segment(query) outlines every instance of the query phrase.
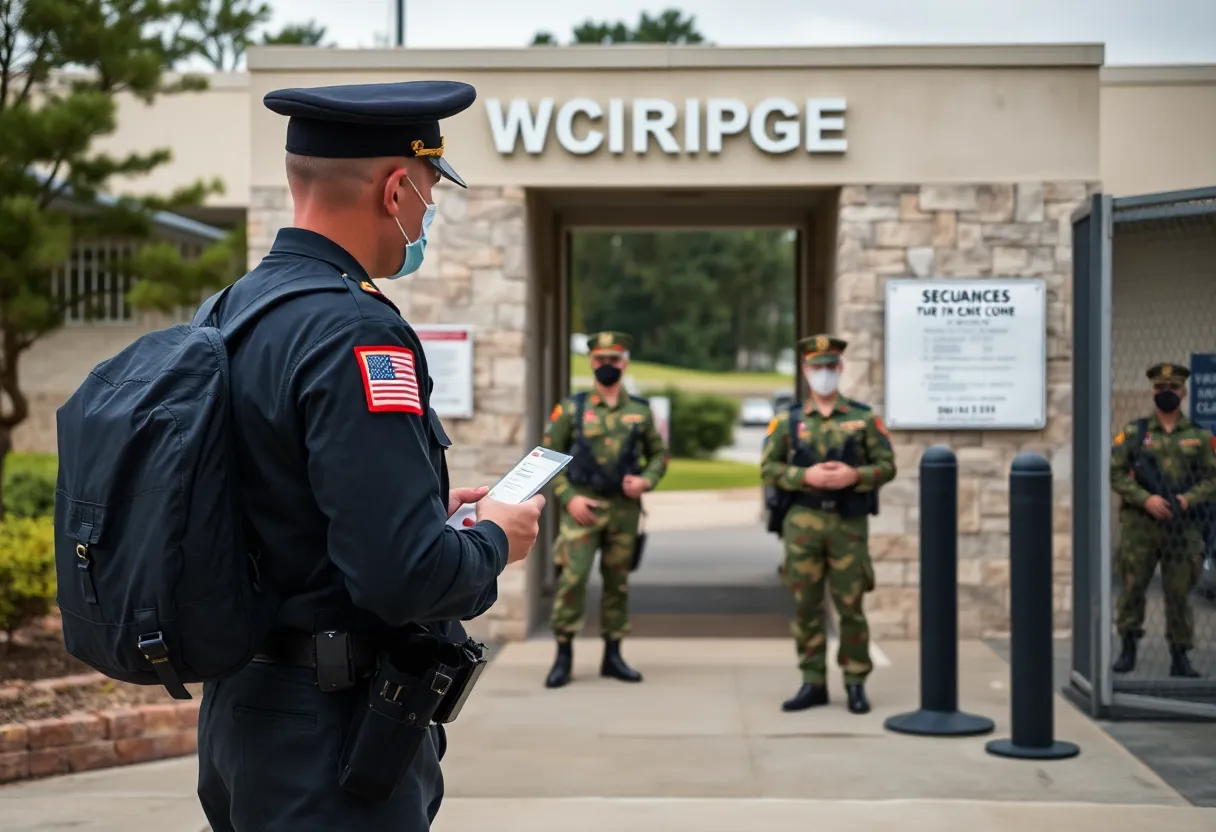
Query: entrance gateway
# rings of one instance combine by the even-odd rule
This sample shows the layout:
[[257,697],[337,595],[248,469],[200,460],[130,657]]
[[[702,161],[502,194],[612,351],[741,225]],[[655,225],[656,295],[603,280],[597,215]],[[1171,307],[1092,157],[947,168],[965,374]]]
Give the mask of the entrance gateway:
[[[869,526],[878,586],[866,606],[876,639],[918,636],[917,464],[926,446],[947,443],[960,457],[959,626],[965,639],[1008,628],[1008,466],[1019,451],[1034,450],[1055,461],[1058,507],[1055,539],[1057,626],[1068,627],[1070,541],[1067,480],[1072,428],[1068,286],[1073,269],[1069,217],[1097,188],[1101,46],[1083,46],[915,47],[837,49],[605,48],[445,51],[254,48],[249,53],[251,116],[250,263],[257,263],[293,214],[283,176],[283,121],[259,105],[266,92],[285,87],[433,78],[466,80],[478,89],[479,103],[445,124],[447,153],[471,187],[442,189],[425,264],[415,278],[381,285],[417,327],[471,333],[471,368],[452,350],[447,394],[453,485],[492,483],[541,437],[547,414],[569,386],[568,239],[573,229],[788,228],[798,231],[796,313],[798,335],[831,330],[850,342],[843,391],[872,404],[890,425],[900,471]],[[540,628],[542,574],[550,563],[546,532],[531,559],[504,572],[496,605],[469,628],[484,639],[517,640]],[[989,356],[976,373],[956,360],[959,341],[936,330],[947,320],[978,325]]]

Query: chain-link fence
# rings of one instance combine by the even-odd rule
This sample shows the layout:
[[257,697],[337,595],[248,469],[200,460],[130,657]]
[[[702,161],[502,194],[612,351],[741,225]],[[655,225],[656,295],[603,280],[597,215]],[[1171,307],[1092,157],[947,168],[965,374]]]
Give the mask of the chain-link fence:
[[1074,450],[1074,685],[1088,695],[1095,715],[1126,707],[1140,711],[1216,715],[1216,450],[1211,432],[1216,426],[1216,192],[1215,188],[1118,199],[1097,195],[1088,210],[1074,218],[1074,372],[1076,400]]

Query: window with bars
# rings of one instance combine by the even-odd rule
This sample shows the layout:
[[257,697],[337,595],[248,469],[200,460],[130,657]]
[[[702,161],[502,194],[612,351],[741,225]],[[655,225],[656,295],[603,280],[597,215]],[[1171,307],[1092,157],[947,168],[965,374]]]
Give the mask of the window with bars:
[[[137,240],[110,239],[106,240],[79,240],[74,243],[68,261],[52,273],[52,289],[54,297],[64,306],[63,321],[65,325],[100,324],[121,324],[134,322],[137,315],[127,300],[127,294],[136,278],[123,266],[144,242]],[[202,253],[203,245],[190,243],[179,243],[178,248],[184,258],[191,259]],[[194,307],[181,307],[170,315],[176,321],[189,321],[194,315]]]

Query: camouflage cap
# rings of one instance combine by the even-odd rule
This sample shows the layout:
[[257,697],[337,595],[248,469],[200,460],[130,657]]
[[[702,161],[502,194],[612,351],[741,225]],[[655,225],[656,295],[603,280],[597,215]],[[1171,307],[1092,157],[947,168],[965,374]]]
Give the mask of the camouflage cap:
[[1167,381],[1185,382],[1191,373],[1188,368],[1182,365],[1167,363],[1159,363],[1149,368],[1146,372],[1147,378],[1154,382]]
[[849,343],[835,336],[826,334],[821,334],[801,339],[798,343],[799,350],[803,359],[807,364],[818,365],[831,365],[839,362],[841,355]]
[[626,333],[613,331],[605,331],[587,335],[587,347],[590,355],[617,356],[622,355],[629,351],[632,345],[632,337]]

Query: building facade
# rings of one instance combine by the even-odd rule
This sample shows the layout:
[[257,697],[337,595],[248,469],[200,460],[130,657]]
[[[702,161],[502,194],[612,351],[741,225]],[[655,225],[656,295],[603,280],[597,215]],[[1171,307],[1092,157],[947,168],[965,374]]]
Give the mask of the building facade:
[[[886,415],[887,355],[885,300],[891,279],[1040,282],[1045,293],[1041,380],[1044,417],[1033,429],[892,429],[901,475],[882,492],[882,512],[870,524],[878,586],[867,607],[877,638],[918,635],[918,461],[926,447],[940,443],[953,447],[960,461],[959,548],[960,634],[969,638],[1008,627],[1008,470],[1015,454],[1032,449],[1052,459],[1057,474],[1055,536],[1057,625],[1068,627],[1070,602],[1071,294],[1071,214],[1099,190],[1121,194],[1216,184],[1216,67],[1106,69],[1101,45],[1049,46],[738,49],[687,47],[418,51],[254,48],[246,75],[219,77],[210,91],[145,105],[125,101],[113,148],[146,150],[148,135],[174,147],[176,161],[140,187],[166,189],[201,176],[221,176],[231,187],[197,216],[220,225],[247,221],[251,267],[293,217],[283,169],[285,120],[262,107],[262,96],[275,88],[413,79],[460,79],[478,87],[477,103],[444,125],[447,155],[471,187],[438,189],[438,215],[420,274],[381,286],[414,325],[472,326],[471,415],[444,420],[454,442],[450,458],[454,485],[491,483],[540,437],[551,403],[566,391],[569,347],[565,258],[569,232],[582,228],[778,227],[798,230],[796,315],[801,335],[830,329],[850,341],[842,390]],[[66,327],[30,354],[22,373],[37,380],[49,365],[61,368],[39,393],[52,431],[37,417],[17,433],[22,447],[53,449],[53,410],[100,356],[115,351],[148,323]],[[545,557],[534,557],[503,574],[498,603],[473,626],[488,639],[521,639],[536,622]]]

